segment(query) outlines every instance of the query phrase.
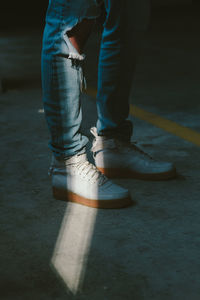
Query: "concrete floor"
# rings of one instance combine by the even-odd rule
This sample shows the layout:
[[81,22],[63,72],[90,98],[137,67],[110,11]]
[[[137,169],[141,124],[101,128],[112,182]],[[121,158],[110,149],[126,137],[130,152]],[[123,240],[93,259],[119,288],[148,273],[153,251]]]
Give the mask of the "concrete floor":
[[[133,138],[139,140],[148,152],[161,159],[175,161],[179,175],[175,180],[164,182],[147,182],[135,180],[115,180],[120,184],[130,189],[136,205],[122,210],[98,210],[54,200],[51,193],[51,187],[47,172],[50,156],[48,148],[48,134],[42,108],[40,81],[40,59],[41,33],[36,31],[3,32],[0,39],[0,54],[4,93],[0,94],[1,154],[1,213],[1,244],[0,299],[5,300],[37,300],[56,299],[105,300],[116,299],[145,300],[200,299],[200,221],[199,217],[200,205],[200,153],[198,147],[187,141],[172,135],[141,120],[134,118],[135,130]],[[178,12],[163,12],[155,13],[150,30],[145,34],[139,57],[131,102],[141,107],[199,132],[200,128],[199,80],[200,58],[199,26],[200,21],[195,9]],[[83,131],[90,136],[89,129],[96,121],[95,100],[86,94],[83,98],[84,116]],[[88,85],[95,88],[96,76],[96,58],[93,54],[97,37],[94,33],[87,47],[88,65]]]

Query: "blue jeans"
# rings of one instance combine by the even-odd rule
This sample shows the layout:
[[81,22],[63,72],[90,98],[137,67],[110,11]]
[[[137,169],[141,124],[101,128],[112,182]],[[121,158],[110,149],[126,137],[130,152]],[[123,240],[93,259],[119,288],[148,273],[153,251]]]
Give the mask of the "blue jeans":
[[[85,152],[85,147],[88,141],[87,137],[81,134],[80,128],[81,128],[82,115],[80,99],[84,79],[82,67],[85,58],[83,54],[79,54],[70,42],[67,34],[73,27],[84,19],[95,19],[100,15],[102,6],[100,4],[101,0],[50,0],[46,16],[46,23],[43,36],[42,59],[42,78],[43,100],[45,114],[51,137],[49,145],[55,156],[62,158]],[[98,74],[97,109],[98,115],[97,126],[98,134],[111,137],[130,139],[132,132],[132,123],[128,120],[129,108],[129,96],[133,75],[135,62],[134,55],[134,45],[132,41],[131,13],[128,9],[128,0],[103,0],[106,16],[103,28],[99,57]]]

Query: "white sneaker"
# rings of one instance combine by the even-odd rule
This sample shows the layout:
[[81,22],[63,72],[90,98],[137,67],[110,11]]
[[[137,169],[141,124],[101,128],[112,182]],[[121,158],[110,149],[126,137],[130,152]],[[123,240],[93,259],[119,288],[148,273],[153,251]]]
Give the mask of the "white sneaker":
[[81,154],[79,155],[75,155],[66,160],[58,160],[53,157],[52,162],[50,169],[50,174],[52,178],[53,196],[57,199],[62,200],[69,201],[92,207],[99,208],[120,208],[128,206],[132,204],[131,198],[128,190],[119,186],[115,184],[111,181],[106,178],[96,167],[87,160],[86,154]]
[[95,161],[95,164],[100,171],[107,176],[113,178],[132,178],[148,180],[163,180],[172,178],[176,176],[176,168],[172,163],[168,162],[163,162],[154,160],[151,156],[146,153],[136,145],[129,142],[123,142],[115,139],[107,138],[102,136],[98,136],[96,127],[94,127],[90,130],[94,137],[93,146],[91,150]]

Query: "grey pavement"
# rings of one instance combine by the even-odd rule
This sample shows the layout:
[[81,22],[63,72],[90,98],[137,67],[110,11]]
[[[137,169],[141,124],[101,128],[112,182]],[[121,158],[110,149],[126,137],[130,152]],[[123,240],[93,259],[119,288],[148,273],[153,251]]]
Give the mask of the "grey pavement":
[[[3,92],[0,96],[1,152],[0,158],[1,192],[0,230],[1,238],[0,299],[5,300],[63,300],[67,299],[94,300],[138,300],[142,299],[165,300],[200,300],[200,217],[200,152],[198,147],[185,140],[170,134],[141,120],[134,118],[134,131],[133,140],[138,140],[148,152],[157,158],[176,162],[178,177],[173,180],[162,182],[117,179],[116,182],[130,189],[135,206],[119,210],[98,210],[75,204],[54,200],[52,196],[50,180],[47,175],[50,158],[50,153],[47,146],[49,136],[42,109],[42,97],[40,83],[40,64],[41,32],[37,30],[23,30],[14,32],[2,32],[0,39],[1,76],[3,80]],[[131,99],[131,103],[197,131],[200,132],[199,76],[200,62],[199,19],[195,8],[191,10],[155,12],[150,28],[140,41],[141,45]],[[99,34],[94,32],[86,48],[87,59],[86,65],[88,85],[95,88]],[[95,124],[96,116],[95,99],[88,95],[83,95],[83,132],[91,138],[89,128]],[[88,149],[88,156],[92,159]]]

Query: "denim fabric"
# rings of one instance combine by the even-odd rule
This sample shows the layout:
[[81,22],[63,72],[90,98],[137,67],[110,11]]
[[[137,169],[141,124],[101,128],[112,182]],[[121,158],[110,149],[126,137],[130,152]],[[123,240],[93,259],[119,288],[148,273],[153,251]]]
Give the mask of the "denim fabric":
[[[49,145],[55,156],[60,157],[68,157],[77,153],[84,153],[88,139],[80,133],[82,117],[80,98],[82,86],[84,82],[82,67],[85,58],[83,54],[79,54],[70,42],[67,35],[67,31],[71,29],[85,18],[96,18],[100,15],[101,11],[100,7],[102,0],[50,0],[46,16],[46,23],[43,36],[42,59],[42,77],[43,99],[45,114],[50,133],[51,139]],[[131,137],[132,131],[132,124],[127,119],[129,111],[129,105],[128,101],[130,88],[134,69],[134,56],[132,50],[132,44],[127,32],[131,30],[127,22],[127,2],[132,0],[104,0],[106,15],[106,19],[103,28],[99,60],[98,75],[98,83],[97,106],[98,115],[97,128],[99,135]]]
[[129,114],[129,97],[135,64],[135,60],[133,38],[133,27],[130,0],[105,0],[106,18],[102,35],[99,58],[98,71],[98,82],[97,105],[98,116],[97,127],[98,134],[126,139],[130,139],[132,132],[132,123],[127,119]]

